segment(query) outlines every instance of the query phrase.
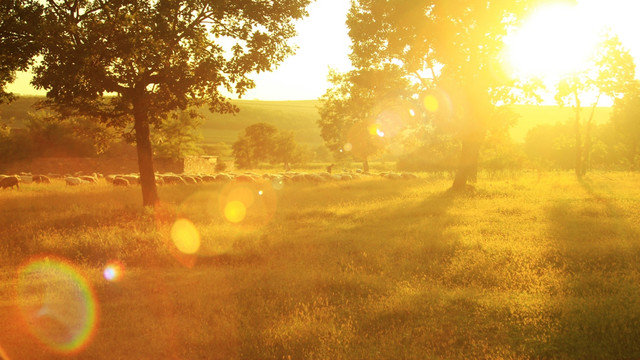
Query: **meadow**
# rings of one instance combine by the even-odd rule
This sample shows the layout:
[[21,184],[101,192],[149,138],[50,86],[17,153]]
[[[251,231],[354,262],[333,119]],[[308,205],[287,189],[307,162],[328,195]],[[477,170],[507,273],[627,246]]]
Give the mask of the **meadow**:
[[[264,183],[259,196],[270,196],[263,206],[248,207],[245,218],[231,223],[222,199],[235,185],[164,186],[159,189],[163,204],[154,211],[141,209],[139,188],[115,188],[106,184],[71,187],[24,184],[20,191],[0,190],[0,354],[10,359],[76,358],[99,359],[623,359],[640,358],[640,181],[640,173],[591,173],[580,182],[570,173],[482,174],[475,189],[461,195],[446,192],[452,181],[446,174],[421,174],[419,179],[396,181],[374,178],[323,184],[289,184],[274,188]],[[96,315],[93,328],[82,345],[68,351],[55,347],[56,340],[42,341],[48,334],[24,317],[24,309],[40,301],[33,293],[45,278],[21,276],[26,265],[45,255],[50,263],[62,258],[90,287]],[[201,241],[196,254],[183,253],[172,234],[179,219],[189,220]],[[105,265],[117,262],[118,282],[105,275]]]

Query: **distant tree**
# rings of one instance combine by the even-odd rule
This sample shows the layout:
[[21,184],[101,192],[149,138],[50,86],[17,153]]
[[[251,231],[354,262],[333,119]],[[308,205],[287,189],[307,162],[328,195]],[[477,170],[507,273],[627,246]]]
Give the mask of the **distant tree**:
[[286,168],[288,164],[300,161],[300,152],[298,146],[295,142],[293,134],[289,132],[281,133],[272,125],[264,123],[257,123],[246,128],[243,133],[233,145],[233,154],[237,168],[255,168],[260,162],[277,163],[284,163]]
[[[563,79],[558,83],[555,97],[558,104],[562,106],[570,105],[574,110],[575,164],[575,174],[579,178],[585,175],[590,165],[593,123],[594,115],[600,100],[604,95],[617,99],[623,96],[630,83],[635,81],[635,65],[633,57],[629,54],[629,50],[624,48],[616,35],[606,34],[588,68]],[[585,97],[593,97],[595,93],[595,100],[590,104],[591,110],[587,119],[582,119],[581,115]]]
[[617,139],[624,149],[623,152],[629,164],[637,170],[640,166],[640,84],[637,80],[629,84],[623,96],[616,99],[613,107],[613,111],[611,117]]
[[281,132],[276,136],[275,143],[275,147],[273,150],[272,159],[272,163],[282,163],[285,169],[289,169],[290,165],[296,163],[300,163],[303,159],[303,154],[299,145],[295,141],[293,132]]
[[[397,66],[389,64],[375,69],[358,69],[342,74],[331,72],[329,79],[334,85],[321,97],[320,117],[317,122],[327,148],[340,158],[350,154],[357,160],[362,161],[364,170],[368,171],[368,159],[383,149],[384,143],[381,138],[385,130],[380,123],[382,113],[388,110],[387,106],[395,105],[407,99],[409,95],[408,91],[409,85],[401,75]],[[407,115],[409,109],[403,109]]]
[[[418,99],[424,104],[428,121],[433,121],[436,114],[446,120],[441,122],[446,125],[454,123],[461,142],[459,163],[452,189],[465,189],[468,182],[476,179],[480,150],[490,123],[496,115],[498,103],[511,100],[510,90],[516,83],[505,76],[501,66],[504,44],[503,39],[526,11],[540,1],[532,0],[481,0],[463,0],[459,1],[443,0],[353,0],[347,22],[353,44],[351,58],[355,69],[377,69],[395,64],[407,81],[415,85],[411,99]],[[442,92],[444,101],[434,102],[435,98],[429,95],[434,91]]]
[[40,49],[40,45],[37,39],[40,28],[42,11],[43,7],[37,0],[2,0],[0,3],[0,104],[10,101],[14,98],[13,94],[6,91],[5,86],[14,81],[16,71],[22,71],[27,69],[32,63],[33,58]]
[[128,0],[107,1],[99,0],[46,0],[42,62],[34,68],[36,86],[47,90],[48,104],[55,107],[64,114],[90,115],[111,127],[124,130],[133,129],[137,151],[142,192],[143,206],[154,206],[158,200],[152,157],[150,127],[157,125],[174,110],[184,110],[207,103],[213,112],[228,113],[238,111],[220,92],[221,88],[241,95],[256,84],[248,77],[251,73],[271,70],[294,51],[286,42],[295,35],[293,20],[303,18],[310,0],[244,1],[160,0],[156,1]]
[[202,121],[199,113],[191,113],[180,110],[171,112],[166,118],[165,116],[151,133],[151,139],[154,150],[154,154],[159,157],[179,159],[188,156],[200,155],[204,152],[200,144],[203,138],[200,129]]

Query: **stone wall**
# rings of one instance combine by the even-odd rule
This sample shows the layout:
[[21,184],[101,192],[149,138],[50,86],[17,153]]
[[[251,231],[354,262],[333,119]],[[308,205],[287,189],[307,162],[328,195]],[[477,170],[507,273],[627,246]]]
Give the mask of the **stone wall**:
[[204,157],[195,156],[191,157],[184,158],[184,165],[183,172],[186,174],[211,174],[215,173],[215,166],[217,161],[217,157]]

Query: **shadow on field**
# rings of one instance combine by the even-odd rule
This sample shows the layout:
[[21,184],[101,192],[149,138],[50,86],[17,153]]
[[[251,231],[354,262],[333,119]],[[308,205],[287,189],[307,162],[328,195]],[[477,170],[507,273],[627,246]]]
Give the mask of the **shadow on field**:
[[629,222],[630,218],[624,209],[617,205],[615,201],[600,194],[591,181],[582,179],[580,186],[589,196],[559,200],[547,210],[547,217],[550,224],[550,235],[555,242],[549,261],[563,273],[557,292],[551,294],[549,314],[552,325],[551,334],[544,357],[608,359],[613,358],[640,358],[640,299],[638,254],[640,250],[637,243],[639,235]]
[[[447,193],[434,193],[423,199],[412,197],[396,198],[392,200],[387,198],[371,198],[370,204],[363,203],[361,208],[355,207],[331,218],[328,224],[336,224],[334,228],[315,228],[312,234],[302,230],[280,233],[284,240],[264,249],[264,256],[269,259],[254,270],[252,284],[240,285],[237,295],[237,307],[247,310],[238,321],[245,326],[239,326],[243,346],[241,353],[244,358],[308,358],[312,354],[319,358],[392,358],[403,352],[409,358],[425,353],[426,348],[451,347],[450,343],[427,343],[436,339],[450,339],[460,324],[443,312],[439,293],[424,290],[435,282],[441,268],[451,260],[460,244],[458,235],[448,230],[460,220],[447,212],[455,200],[455,195]],[[406,334],[407,344],[392,344],[381,340],[407,331],[416,333]],[[316,211],[303,214],[316,221],[322,221]],[[297,223],[307,223],[305,218],[296,218]],[[246,276],[234,283],[241,284],[247,281]],[[385,206],[372,206],[379,202]]]

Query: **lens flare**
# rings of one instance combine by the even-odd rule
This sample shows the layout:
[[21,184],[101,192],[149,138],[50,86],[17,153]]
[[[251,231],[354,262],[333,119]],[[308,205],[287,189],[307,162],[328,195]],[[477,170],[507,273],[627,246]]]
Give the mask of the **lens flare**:
[[368,127],[368,129],[370,134],[373,135],[377,135],[380,130],[378,125],[377,124],[373,124]]
[[282,190],[284,187],[284,181],[281,179],[283,178],[275,178],[271,181],[271,185],[274,190]]
[[238,223],[242,221],[246,216],[246,206],[240,201],[231,201],[227,203],[224,209],[224,215],[227,220],[233,223]]
[[259,226],[266,224],[275,214],[277,199],[275,191],[283,188],[284,184],[282,178],[276,178],[271,181],[267,180],[250,183],[231,182],[224,187],[219,195],[219,209],[224,219],[232,223],[242,223],[246,225]]
[[82,275],[69,263],[64,260],[44,258],[32,261],[19,270],[18,283],[18,303],[22,317],[30,331],[37,339],[55,351],[63,353],[70,353],[79,352],[90,340],[96,327],[97,319],[97,306],[92,288]]
[[124,266],[118,261],[110,261],[104,268],[103,273],[103,277],[108,281],[113,282],[117,282],[121,280],[124,274]]
[[416,114],[414,109],[409,109],[409,113],[411,117],[414,117]]
[[384,132],[379,129],[378,130],[377,128],[376,133],[379,137],[384,137],[385,133],[384,135]]
[[193,223],[187,219],[179,218],[175,222],[171,229],[171,238],[179,251],[185,254],[195,254],[200,247],[200,236],[198,231]]
[[439,102],[437,98],[433,95],[426,95],[423,100],[423,104],[424,104],[426,110],[430,112],[434,112],[438,111],[439,107]]
[[348,152],[352,150],[353,146],[351,143],[346,143],[343,147],[344,151]]

